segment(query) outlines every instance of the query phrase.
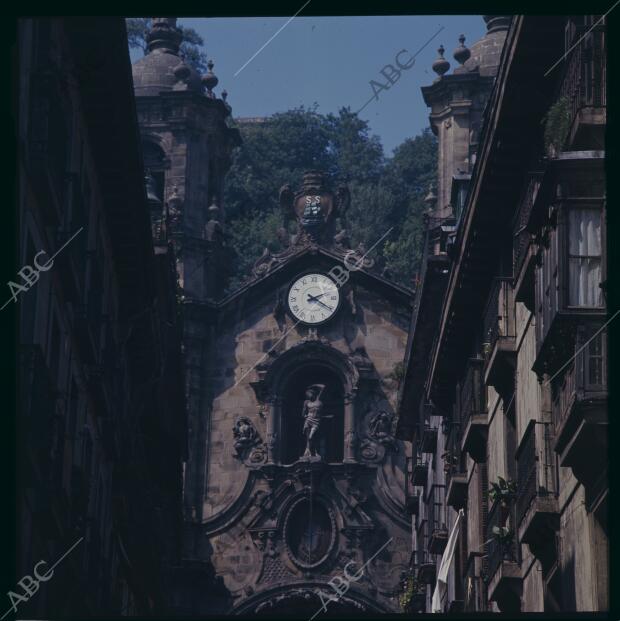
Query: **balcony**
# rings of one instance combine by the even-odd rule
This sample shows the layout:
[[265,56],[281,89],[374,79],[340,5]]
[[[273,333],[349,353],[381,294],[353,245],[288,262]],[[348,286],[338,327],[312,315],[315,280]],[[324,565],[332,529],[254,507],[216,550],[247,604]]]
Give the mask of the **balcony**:
[[448,533],[445,509],[445,486],[434,485],[431,489],[427,499],[427,520],[426,524],[428,535],[428,551],[432,554],[442,554],[446,546],[448,538]]
[[456,510],[463,508],[467,505],[468,483],[468,476],[467,472],[461,472],[459,468],[455,468],[447,475],[447,481],[446,504],[452,507]]
[[411,478],[414,486],[425,486],[427,481],[428,465],[426,462],[418,461],[413,467],[412,476]]
[[516,340],[514,296],[511,277],[496,278],[490,292],[483,319],[484,355],[485,353],[484,376],[485,384],[495,386],[501,393],[512,381],[516,360],[515,340]]
[[462,431],[461,442],[461,449],[468,454],[477,463],[482,463],[486,461],[487,430],[486,393],[482,378],[482,369],[484,361],[482,358],[471,358],[468,364],[464,379],[460,389],[459,399],[460,407],[460,423]]
[[[575,338],[577,329],[584,324],[600,322],[599,327],[607,318],[606,304],[602,280],[606,260],[604,239],[605,217],[603,210],[605,199],[605,186],[604,154],[600,152],[563,152],[557,159],[549,161],[543,192],[551,195],[552,208],[548,208],[548,201],[540,201],[536,225],[537,231],[543,235],[538,251],[535,268],[535,303],[536,357],[532,368],[540,378],[554,376],[564,371],[566,364],[576,353]],[[570,252],[583,247],[584,239],[581,230],[589,230],[587,243],[598,250],[587,258],[587,265]]]
[[437,443],[437,428],[435,428],[425,425],[424,430],[423,428],[420,444],[420,448],[423,453],[434,454],[436,449]]
[[489,510],[488,519],[486,551],[487,555],[488,581],[488,596],[489,600],[495,601],[502,612],[519,610],[522,580],[521,578],[519,546],[516,540],[514,527],[515,515],[514,506],[507,507],[500,501],[496,501]]
[[401,605],[403,612],[410,614],[415,613],[424,612],[426,601],[426,584],[421,583],[417,575],[418,568],[416,562],[417,553],[414,551],[411,556],[409,571],[402,582],[403,595],[407,592],[408,596],[405,600],[401,599]]
[[514,293],[515,301],[524,303],[531,312],[535,310],[534,290],[533,247],[532,243],[533,235],[529,225],[530,218],[535,204],[540,195],[541,185],[544,173],[541,169],[530,173],[528,181],[525,187],[519,203],[519,207],[513,225],[513,259]]
[[588,32],[585,26],[578,27],[574,34],[576,42],[579,37],[583,37],[575,47],[568,53],[559,95],[564,98],[570,124],[567,142],[571,149],[603,149],[606,118],[606,65],[605,24],[601,23]]
[[419,513],[420,502],[419,493],[414,487],[412,479],[413,467],[413,457],[407,457],[407,475],[405,479],[405,508],[408,514],[417,516]]
[[460,439],[459,426],[452,425],[448,435],[448,450],[442,455],[444,466],[444,470],[446,477],[446,504],[457,510],[465,507],[467,503],[468,481],[467,470],[460,449]]
[[415,558],[413,562],[417,568],[417,575],[419,583],[433,585],[436,577],[436,560],[425,550],[419,550],[414,552]]
[[606,470],[607,462],[607,435],[608,431],[607,396],[607,336],[604,330],[596,334],[600,328],[596,325],[582,326],[577,330],[575,342],[576,355],[572,363],[562,376],[552,385],[553,393],[552,411],[556,434],[554,451],[559,455],[560,466],[572,468],[576,477],[587,488],[600,479],[600,474]]
[[531,420],[516,455],[518,472],[517,483],[516,516],[520,543],[528,544],[533,554],[544,562],[549,555],[555,556],[555,542],[554,533],[559,529],[559,516],[556,479],[552,446],[551,423],[538,423]]
[[464,595],[463,612],[481,612],[485,611],[486,605],[486,590],[482,574],[482,568],[483,564],[482,553],[470,553],[464,578],[463,591]]

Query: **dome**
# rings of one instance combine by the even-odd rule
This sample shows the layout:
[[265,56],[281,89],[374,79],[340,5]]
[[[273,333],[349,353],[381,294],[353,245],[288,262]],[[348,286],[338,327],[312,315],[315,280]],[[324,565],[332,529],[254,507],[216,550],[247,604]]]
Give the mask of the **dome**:
[[511,20],[510,16],[483,16],[487,26],[487,33],[470,47],[471,56],[465,63],[463,67],[468,71],[473,71],[478,70],[481,76],[495,76],[500,63],[501,55],[507,32]]
[[134,89],[137,96],[154,96],[163,91],[168,91],[181,88],[202,91],[200,76],[196,70],[183,63],[183,59],[179,56],[180,32],[176,25],[176,18],[153,18],[151,29],[147,36],[147,54],[132,65]]

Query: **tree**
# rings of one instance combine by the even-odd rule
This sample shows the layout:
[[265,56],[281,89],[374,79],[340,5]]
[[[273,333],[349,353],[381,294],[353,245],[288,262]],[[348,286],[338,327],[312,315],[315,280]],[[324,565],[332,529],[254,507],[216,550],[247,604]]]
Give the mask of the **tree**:
[[227,212],[227,230],[237,254],[233,280],[229,289],[235,289],[251,271],[252,265],[267,246],[272,251],[281,250],[275,233],[281,224],[278,203],[278,190],[284,183],[298,188],[304,172],[310,169],[319,169],[331,175],[334,186],[343,181],[348,183],[352,197],[347,224],[353,246],[363,243],[368,250],[392,227],[392,232],[372,252],[384,258],[393,280],[410,287],[421,256],[423,241],[422,217],[425,207],[423,199],[435,177],[436,163],[436,140],[430,131],[406,140],[395,150],[392,158],[385,159],[379,137],[370,135],[368,125],[345,107],[336,114],[320,115],[315,107],[308,109],[303,107],[274,115],[265,122],[240,125],[244,144],[236,152],[227,178],[224,198]]
[[[207,56],[203,49],[204,41],[202,37],[192,28],[187,28],[179,24],[178,27],[181,32],[182,38],[180,46],[180,53],[184,61],[196,69],[199,73],[203,74],[208,71],[207,64]],[[128,42],[130,49],[141,49],[145,54],[147,50],[146,37],[151,25],[151,18],[127,18],[126,23]]]

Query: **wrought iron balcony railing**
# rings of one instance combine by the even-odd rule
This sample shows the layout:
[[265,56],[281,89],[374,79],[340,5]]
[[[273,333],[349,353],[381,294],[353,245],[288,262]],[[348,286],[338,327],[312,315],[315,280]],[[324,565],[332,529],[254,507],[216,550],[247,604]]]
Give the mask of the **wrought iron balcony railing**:
[[574,126],[576,120],[581,111],[586,108],[606,108],[606,65],[605,28],[604,24],[599,24],[590,31],[584,34],[576,33],[582,39],[568,52],[564,70],[564,74],[560,89],[560,97],[566,98],[571,126]]
[[532,237],[532,233],[527,227],[534,204],[540,188],[543,172],[536,171],[531,173],[526,187],[520,201],[518,212],[515,219],[514,224],[513,259],[513,273],[516,280],[520,273],[528,253]]
[[500,339],[515,338],[515,330],[514,303],[512,288],[512,277],[497,277],[494,282],[489,297],[483,319],[484,351],[487,364]]
[[499,500],[493,504],[488,513],[486,542],[488,581],[492,579],[502,563],[506,561],[515,563],[519,563],[519,546],[517,542],[515,530],[515,517],[514,502],[506,506]]
[[462,450],[468,453],[473,460],[478,463],[486,461],[487,422],[486,389],[483,379],[483,370],[484,358],[470,358],[465,375],[461,384],[458,397],[459,410],[461,445]]
[[537,423],[532,421],[525,434],[517,456],[517,468],[518,472],[517,481],[516,514],[517,524],[521,523],[534,500],[538,498],[555,498],[557,489],[552,444],[551,423]]

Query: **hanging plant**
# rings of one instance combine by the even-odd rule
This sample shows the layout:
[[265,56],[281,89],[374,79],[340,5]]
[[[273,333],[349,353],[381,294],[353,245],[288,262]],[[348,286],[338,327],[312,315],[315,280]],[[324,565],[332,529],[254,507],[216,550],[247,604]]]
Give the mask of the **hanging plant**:
[[505,526],[493,526],[492,533],[493,536],[496,541],[505,548],[509,548],[514,541],[514,533],[509,527]]
[[544,138],[545,148],[550,157],[554,158],[564,148],[570,129],[571,122],[570,113],[570,103],[567,96],[562,96],[550,107],[544,118],[545,127],[544,132]]
[[493,482],[489,491],[489,498],[493,503],[499,500],[504,508],[508,503],[516,494],[517,489],[515,481],[507,480],[500,476],[499,475],[497,483]]

